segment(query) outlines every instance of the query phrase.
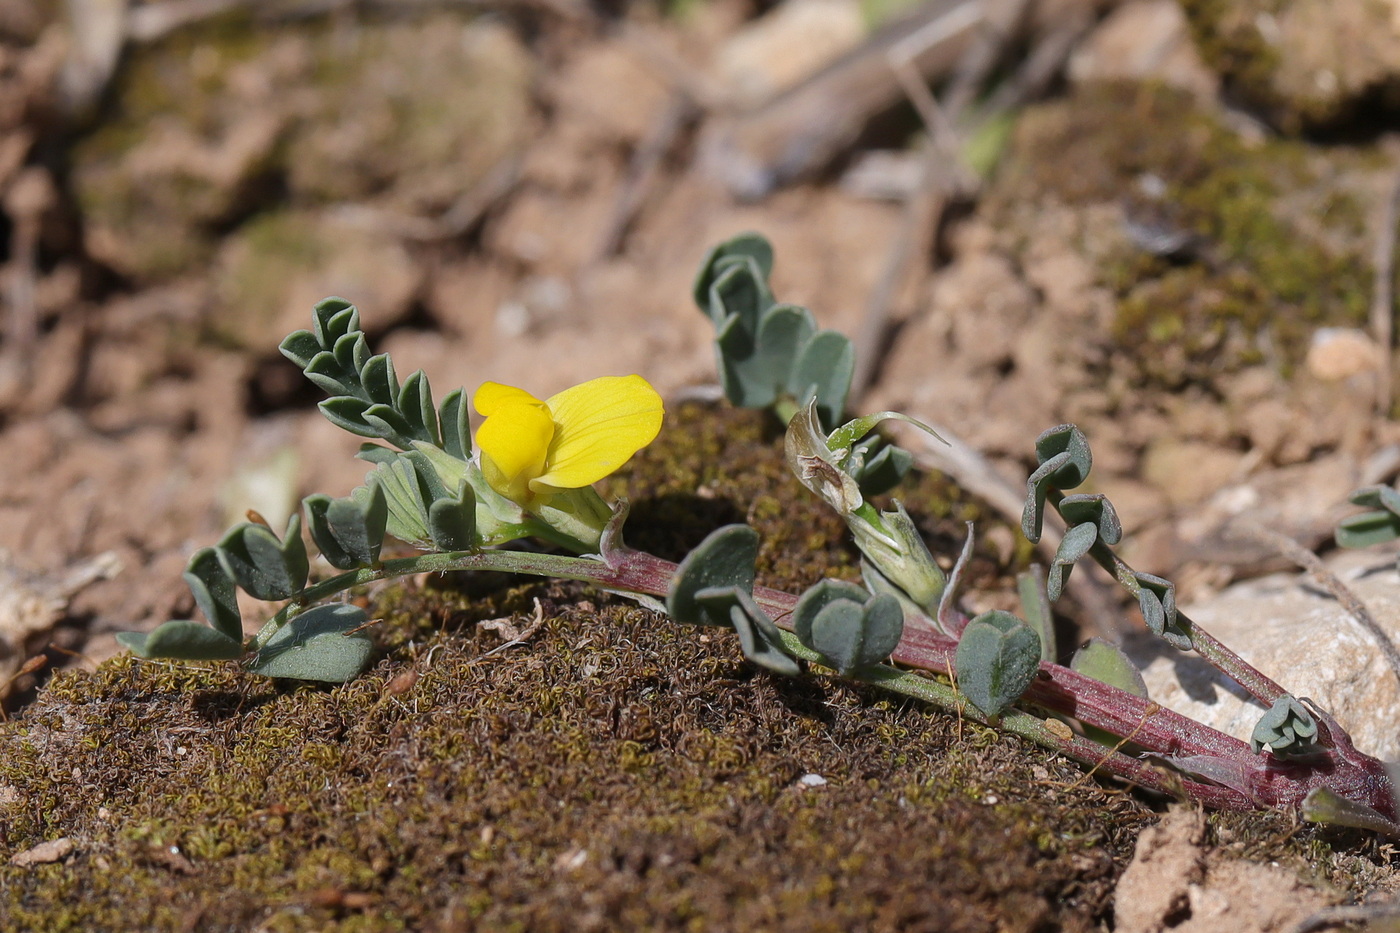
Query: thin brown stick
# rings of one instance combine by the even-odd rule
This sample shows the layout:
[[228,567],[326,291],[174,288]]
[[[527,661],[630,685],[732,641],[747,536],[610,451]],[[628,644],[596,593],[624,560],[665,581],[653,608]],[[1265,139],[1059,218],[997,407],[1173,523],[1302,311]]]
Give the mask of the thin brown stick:
[[1293,928],[1292,933],[1308,933],[1355,924],[1368,924],[1372,921],[1377,920],[1400,917],[1400,902],[1391,901],[1387,903],[1362,905],[1348,905],[1325,908],[1303,921]]
[[11,260],[5,267],[4,295],[9,311],[0,358],[0,406],[7,400],[19,400],[32,374],[34,351],[39,335],[39,317],[37,293],[40,234],[43,216],[54,201],[53,186],[46,171],[31,166],[18,174],[5,194],[3,207],[13,226]]
[[627,175],[615,200],[608,223],[594,253],[594,262],[612,257],[620,251],[627,233],[659,177],[662,163],[675,146],[677,138],[703,115],[703,109],[684,91],[673,92],[672,99],[653,123],[648,133],[638,146],[629,165]]
[[1104,765],[1127,744],[1134,740],[1139,733],[1145,726],[1149,718],[1161,710],[1157,703],[1149,703],[1144,710],[1139,722],[1129,734],[1121,738],[1112,748],[1105,752],[1104,756],[1077,780],[1074,784],[1070,785],[1069,790],[1074,790],[1085,783]]
[[944,165],[945,158],[938,146],[931,144],[925,150],[918,189],[906,203],[900,225],[867,305],[865,313],[853,339],[856,361],[850,389],[851,403],[858,406],[859,399],[874,380],[884,356],[896,298],[907,277],[908,270],[915,256],[927,253],[930,242],[952,197],[952,186]]
[[632,23],[626,23],[621,29],[618,39],[627,49],[636,55],[639,62],[662,80],[676,93],[683,95],[703,111],[716,112],[726,110],[728,93],[714,78],[690,64],[676,54],[649,29]]
[[1380,225],[1377,235],[1373,260],[1375,278],[1370,313],[1372,327],[1380,350],[1377,373],[1376,399],[1377,413],[1384,418],[1389,417],[1393,402],[1392,354],[1394,346],[1395,275],[1397,228],[1400,224],[1400,171],[1393,178],[1391,193],[1382,207]]
[[1303,547],[1287,536],[1275,531],[1255,525],[1246,528],[1245,533],[1274,548],[1283,556],[1309,572],[1338,602],[1375,641],[1396,677],[1400,680],[1400,653],[1388,635],[1358,596],[1311,551]]
[[[987,21],[981,4],[955,8],[954,14],[932,22],[891,47],[886,58],[899,83],[924,124],[929,139],[917,188],[907,201],[901,223],[854,340],[857,361],[851,384],[851,397],[857,401],[873,381],[883,357],[893,315],[894,304],[915,257],[927,253],[947,207],[957,196],[968,196],[977,189],[977,178],[961,164],[958,118],[977,87],[989,76],[1011,40],[1011,29],[985,29],[960,57],[951,82],[948,107],[941,106],[915,64],[930,44],[943,41],[970,25]],[[1015,18],[1019,20],[1025,8],[1025,0],[1016,0]]]
[[402,214],[371,206],[359,205],[345,205],[335,210],[335,217],[349,224],[384,230],[404,239],[421,242],[449,240],[467,234],[494,207],[512,191],[519,180],[521,167],[520,154],[511,154],[500,160],[473,186],[462,194],[437,219]]

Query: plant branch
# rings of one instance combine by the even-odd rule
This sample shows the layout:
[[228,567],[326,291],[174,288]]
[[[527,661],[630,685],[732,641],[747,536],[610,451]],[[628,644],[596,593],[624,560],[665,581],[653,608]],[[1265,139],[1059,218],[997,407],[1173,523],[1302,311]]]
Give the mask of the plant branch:
[[[1261,702],[1266,708],[1288,693],[1283,687],[1255,668],[1178,609],[1176,613],[1176,624],[1188,634],[1192,647],[1201,657],[1218,670],[1234,680],[1253,697]],[[1142,588],[1132,567],[1124,561],[1101,539],[1090,548],[1089,555],[1135,597],[1140,599]],[[1059,512],[1064,496],[1059,490],[1051,490],[1046,499]]]

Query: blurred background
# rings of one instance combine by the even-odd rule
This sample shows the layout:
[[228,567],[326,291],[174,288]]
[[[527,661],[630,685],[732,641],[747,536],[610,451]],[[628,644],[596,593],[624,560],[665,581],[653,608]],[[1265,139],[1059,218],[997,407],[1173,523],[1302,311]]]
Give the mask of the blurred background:
[[775,293],[858,340],[860,409],[899,408],[946,429],[957,455],[911,445],[998,511],[1014,511],[1038,432],[1073,419],[1093,438],[1098,490],[1110,494],[1131,534],[1125,555],[1142,570],[1174,576],[1188,597],[1269,567],[1272,553],[1231,530],[1258,520],[1313,547],[1326,539],[1353,487],[1393,478],[1400,463],[1392,390],[1394,253],[1400,155],[1400,2],[1391,0],[710,0],[0,0],[0,698],[29,687],[40,663],[115,652],[111,634],[193,611],[180,575],[188,555],[253,506],[277,526],[307,492],[346,493],[364,474],[351,439],[318,417],[314,392],[275,347],[328,294],[356,301],[377,350],[391,351],[401,374],[423,367],[439,393],[496,379],[544,395],[600,374],[642,373],[671,400],[713,392],[710,328],[690,298],[691,278],[709,246],[744,229],[761,231],[776,245]]

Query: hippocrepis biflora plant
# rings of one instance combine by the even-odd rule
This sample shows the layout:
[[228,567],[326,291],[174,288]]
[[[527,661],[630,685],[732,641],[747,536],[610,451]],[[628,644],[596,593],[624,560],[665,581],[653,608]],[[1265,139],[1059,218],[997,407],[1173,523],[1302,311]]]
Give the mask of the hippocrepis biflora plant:
[[[714,247],[700,269],[694,298],[713,323],[721,388],[735,405],[771,409],[787,422],[786,460],[800,482],[845,520],[861,553],[864,586],[828,579],[798,595],[756,585],[757,532],[745,524],[717,528],[677,566],[623,543],[627,502],[605,503],[592,487],[658,436],[664,408],[658,395],[640,376],[600,377],[542,400],[521,389],[486,382],[470,401],[484,419],[472,440],[465,391],[454,390],[437,405],[423,372],[400,382],[387,355],[371,355],[354,306],[334,297],[316,305],[313,329],[287,336],[280,350],[329,396],[319,407],[333,424],[371,440],[358,455],[373,465],[364,484],[342,499],[313,494],[303,501],[305,527],[320,554],[342,573],[312,584],[301,516],[293,516],[281,537],[262,523],[246,522],[192,556],[184,576],[209,624],[180,619],[120,641],[141,657],[189,660],[238,659],[250,673],[342,683],[364,671],[372,655],[365,610],[329,598],[375,580],[427,572],[495,570],[583,581],[651,603],[663,596],[667,614],[682,623],[734,629],[747,659],[782,676],[824,669],[1000,728],[1138,785],[1226,809],[1300,808],[1305,818],[1400,834],[1394,785],[1386,765],[1358,751],[1334,718],[1256,670],[1177,609],[1172,582],[1131,569],[1115,552],[1123,528],[1105,496],[1070,493],[1086,481],[1093,461],[1087,438],[1073,425],[1054,426],[1034,441],[1038,467],[1028,479],[1022,531],[1032,542],[1040,540],[1047,508],[1056,511],[1068,527],[1047,574],[1024,573],[1019,581],[1025,618],[997,610],[969,618],[957,605],[956,590],[972,537],[946,577],[901,505],[882,510],[869,501],[907,473],[913,457],[873,432],[885,420],[913,420],[892,411],[842,421],[853,368],[853,345],[842,335],[817,328],[810,310],[774,301],[768,281],[774,256],[766,239],[749,233]],[[1248,743],[1152,703],[1137,671],[1118,647],[1093,639],[1060,666],[1049,614],[1076,562],[1092,558],[1137,598],[1146,627],[1174,648],[1193,651],[1236,682],[1266,710]],[[1370,489],[1359,501],[1381,509],[1343,526],[1343,544],[1400,536],[1400,494]],[[245,642],[236,590],[286,604]],[[386,534],[423,551],[415,557],[380,559]],[[542,553],[530,538],[569,553]]]

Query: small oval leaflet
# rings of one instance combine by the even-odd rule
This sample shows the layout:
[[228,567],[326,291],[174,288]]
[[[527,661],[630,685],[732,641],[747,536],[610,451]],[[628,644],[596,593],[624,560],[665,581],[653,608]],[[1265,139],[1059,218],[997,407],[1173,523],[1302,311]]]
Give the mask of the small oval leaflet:
[[223,567],[214,548],[206,547],[198,550],[191,558],[183,575],[184,580],[191,590],[197,605],[216,630],[236,642],[241,643],[243,635],[242,631],[241,612],[238,606],[235,582]]
[[1092,456],[1086,437],[1074,424],[1062,424],[1044,432],[1036,439],[1035,446],[1039,466],[1027,480],[1027,495],[1022,518],[1022,531],[1032,543],[1038,542],[1042,534],[1045,501],[1051,489],[1069,489],[1082,485],[1092,468]]
[[711,618],[727,617],[729,623],[738,635],[743,653],[747,659],[774,672],[790,676],[801,673],[796,661],[787,654],[778,628],[756,603],[749,592],[736,586],[703,588],[695,593],[695,599]]
[[1190,634],[1180,623],[1176,609],[1174,584],[1164,578],[1138,571],[1132,575],[1139,587],[1138,598],[1145,625],[1152,633],[1160,637],[1179,650],[1190,650],[1192,646]]
[[1070,663],[1071,670],[1144,699],[1148,699],[1148,690],[1141,673],[1121,648],[1095,636],[1077,650]]
[[215,660],[236,658],[244,654],[241,643],[204,624],[191,620],[171,620],[149,633],[123,632],[117,634],[117,641],[136,655],[147,658],[163,658],[181,660]]
[[711,588],[735,587],[751,595],[755,578],[755,567],[759,546],[758,532],[746,525],[732,524],[720,528],[708,535],[679,565],[666,600],[667,612],[676,620],[692,624],[727,627],[732,624],[727,612],[717,615],[697,600],[699,591]]
[[1049,601],[1054,602],[1059,599],[1074,563],[1086,554],[1097,540],[1099,534],[1097,525],[1090,523],[1083,523],[1071,527],[1062,539],[1049,571],[1047,581],[1047,592]]
[[367,623],[365,610],[349,604],[326,604],[311,608],[292,619],[263,645],[248,668],[253,673],[273,677],[341,683],[351,680],[367,667],[373,646],[372,640],[362,632],[350,633]]
[[766,281],[773,267],[774,257],[772,246],[766,238],[756,232],[745,232],[713,247],[702,262],[693,289],[693,298],[702,310],[707,310],[711,287],[717,278],[733,264],[747,260],[754,262],[755,271]]
[[793,612],[793,631],[803,644],[822,655],[842,676],[885,659],[897,648],[903,632],[904,617],[902,606],[896,597],[887,593],[873,596],[861,587],[835,580],[823,580],[803,594]]
[[219,562],[230,577],[243,589],[257,599],[272,601],[289,599],[304,587],[309,571],[309,559],[301,535],[301,517],[294,512],[289,521],[282,541],[266,526],[249,522],[237,525],[226,534],[216,549]]
[[1059,506],[1059,510],[1066,523],[1072,525],[1091,523],[1097,527],[1099,536],[1107,545],[1117,545],[1122,539],[1122,524],[1112,504],[1103,494],[1072,494],[1064,497]]
[[1253,731],[1250,740],[1251,745],[1256,754],[1265,746],[1277,757],[1295,757],[1309,755],[1315,751],[1318,732],[1318,725],[1313,717],[1296,697],[1286,694],[1274,702],[1271,708],[1263,715]]
[[367,494],[358,500],[353,497],[332,498],[319,493],[306,497],[303,503],[313,541],[329,563],[338,569],[347,570],[373,565],[378,559],[386,530],[387,505],[382,487],[373,482],[367,489]]

